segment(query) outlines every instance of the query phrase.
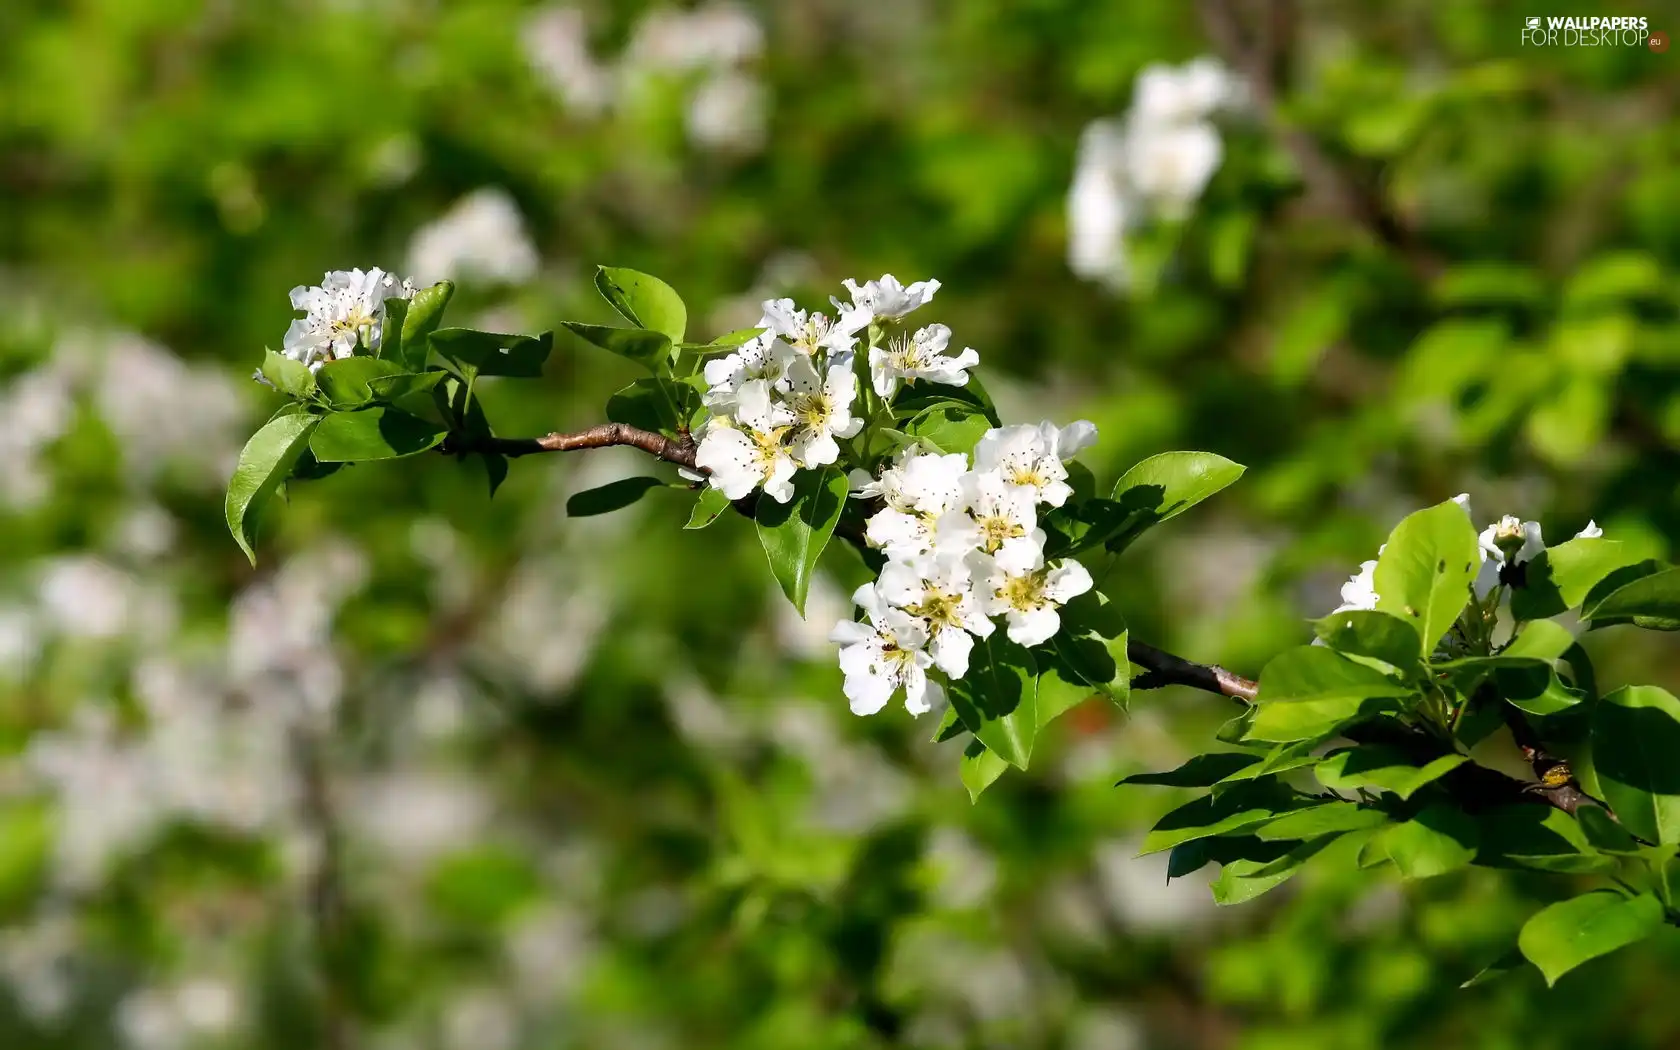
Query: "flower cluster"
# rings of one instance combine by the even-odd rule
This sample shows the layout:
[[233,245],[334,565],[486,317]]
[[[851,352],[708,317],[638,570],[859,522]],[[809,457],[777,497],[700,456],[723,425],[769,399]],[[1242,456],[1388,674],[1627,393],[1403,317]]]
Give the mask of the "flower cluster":
[[1044,556],[1045,532],[1036,525],[1039,505],[1060,506],[1071,495],[1064,462],[1095,440],[1095,426],[1082,421],[1063,429],[1049,423],[990,429],[975,448],[973,468],[962,453],[944,454],[907,447],[876,478],[855,471],[856,494],[884,504],[866,523],[866,540],[889,558],[878,579],[857,589],[852,601],[863,609],[867,621],[841,621],[830,636],[842,646],[839,658],[852,711],[861,715],[879,712],[901,687],[909,710],[918,716],[941,701],[944,690],[928,673],[931,668],[955,679],[967,674],[974,640],[989,638],[995,628],[992,617],[1004,617],[1009,640],[1028,647],[1049,640],[1060,627],[1059,607],[1094,586],[1088,571],[1075,560],[1048,564]]
[[1131,108],[1123,118],[1098,120],[1089,125],[1082,135],[1074,178],[1068,194],[1069,266],[1078,275],[1122,287],[1127,283],[1124,235],[1156,216],[1181,218],[1201,195],[1222,161],[1222,139],[1210,116],[1237,103],[1243,94],[1239,83],[1215,60],[1201,57],[1179,68],[1155,64],[1142,71],[1136,81]]
[[[1526,563],[1546,550],[1539,523],[1506,515],[1480,532],[1478,539],[1480,567],[1472,586],[1477,600],[1484,601],[1500,585],[1503,572],[1508,565],[1513,569]],[[1341,587],[1342,603],[1332,613],[1354,610],[1374,610],[1379,601],[1374,578],[1377,560],[1361,562],[1360,570]],[[1595,522],[1590,521],[1574,538],[1600,538],[1604,534]],[[1468,492],[1452,498],[1473,520]],[[1386,548],[1385,544],[1377,550],[1379,557]]]
[[327,272],[320,286],[297,286],[289,292],[292,306],[306,315],[293,321],[283,340],[283,354],[316,370],[327,361],[351,357],[359,345],[375,351],[380,345],[386,298],[411,298],[415,290],[412,280],[401,280],[377,267],[366,271],[359,269]]
[[840,452],[838,441],[856,436],[866,421],[852,412],[858,396],[859,334],[867,333],[867,366],[872,391],[888,398],[901,382],[922,380],[958,386],[967,382],[966,369],[979,361],[971,348],[954,357],[945,356],[950,330],[940,324],[910,332],[899,324],[907,314],[929,301],[940,286],[936,280],[904,286],[890,274],[861,285],[848,279],[849,304],[834,298],[835,316],[798,309],[791,299],[766,300],[758,327],[764,331],[735,352],[706,364],[704,402],[711,414],[701,430],[696,464],[709,474],[710,483],[733,501],[760,489],[780,503],[792,499],[795,471],[835,464]]

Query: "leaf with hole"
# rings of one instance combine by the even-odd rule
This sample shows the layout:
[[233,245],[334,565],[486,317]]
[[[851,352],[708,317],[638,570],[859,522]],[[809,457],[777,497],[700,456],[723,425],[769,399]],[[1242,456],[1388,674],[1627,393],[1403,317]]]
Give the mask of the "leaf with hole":
[[631,269],[602,266],[598,268],[595,284],[602,296],[632,325],[662,334],[672,344],[681,343],[686,330],[687,314],[683,301],[669,285],[656,277]]

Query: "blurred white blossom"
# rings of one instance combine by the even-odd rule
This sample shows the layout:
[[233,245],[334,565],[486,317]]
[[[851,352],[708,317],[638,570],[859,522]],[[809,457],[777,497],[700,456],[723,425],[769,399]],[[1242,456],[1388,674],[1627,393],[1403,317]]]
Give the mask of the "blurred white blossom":
[[1223,143],[1212,117],[1243,103],[1244,87],[1215,60],[1204,56],[1177,68],[1156,63],[1144,69],[1135,80],[1131,108],[1122,118],[1094,120],[1082,134],[1067,200],[1068,264],[1076,275],[1121,289],[1130,282],[1125,240],[1128,231],[1158,218],[1173,220],[1184,218],[1202,194],[1223,160]]
[[613,92],[613,77],[610,69],[596,61],[589,48],[587,19],[582,9],[569,6],[552,6],[537,10],[523,24],[521,39],[527,58],[535,70],[561,98],[569,109],[584,116],[596,115],[610,104]]
[[418,230],[409,246],[408,267],[417,282],[428,285],[442,280],[475,279],[482,281],[519,284],[529,280],[538,271],[539,257],[527,234],[523,218],[513,198],[501,188],[483,187],[461,198],[443,216]]

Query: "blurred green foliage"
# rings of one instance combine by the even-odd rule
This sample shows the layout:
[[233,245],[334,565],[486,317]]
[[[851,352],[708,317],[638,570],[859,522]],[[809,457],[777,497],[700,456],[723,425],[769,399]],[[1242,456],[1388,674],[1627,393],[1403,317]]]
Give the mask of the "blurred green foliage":
[[[928,721],[847,715],[830,649],[790,615],[746,521],[681,532],[686,498],[663,489],[615,516],[567,521],[566,496],[643,467],[627,451],[521,461],[493,502],[478,475],[429,456],[298,485],[266,544],[278,566],[253,574],[220,519],[229,452],[277,403],[247,377],[291,320],[285,291],[336,267],[404,267],[412,235],[469,192],[499,186],[516,201],[542,262],[529,280],[460,282],[454,311],[505,332],[608,317],[590,287],[597,261],[659,273],[689,302],[691,339],[748,325],[771,293],[816,305],[846,277],[940,278],[936,316],[976,349],[1006,417],[1092,418],[1103,437],[1087,460],[1102,482],[1160,449],[1205,448],[1250,465],[1245,480],[1126,556],[1108,578],[1138,637],[1252,673],[1334,603],[1335,587],[1407,511],[1468,488],[1484,511],[1539,518],[1555,539],[1586,523],[1672,560],[1680,533],[1680,139],[1673,55],[1632,48],[1522,49],[1519,5],[1323,3],[1279,15],[1277,106],[1228,123],[1223,166],[1190,218],[1137,235],[1159,276],[1119,296],[1067,272],[1063,206],[1081,128],[1123,109],[1139,69],[1214,51],[1192,4],[1078,0],[755,4],[764,48],[741,63],[768,100],[762,147],[702,149],[684,129],[698,74],[653,66],[596,113],[560,98],[525,54],[534,8],[513,2],[12,0],[0,8],[0,552],[0,946],[0,1046],[136,1046],[268,1047],[1033,1046],[1054,1047],[1665,1047],[1680,1036],[1678,943],[1667,936],[1578,970],[1549,992],[1532,971],[1458,990],[1505,949],[1528,914],[1566,891],[1549,878],[1470,871],[1409,885],[1328,866],[1244,909],[1216,912],[1198,884],[1161,889],[1162,868],[1131,860],[1146,826],[1183,796],[1111,786],[1120,775],[1175,766],[1229,715],[1212,697],[1140,692],[1124,716],[1090,703],[1059,723],[1031,775],[1006,777],[972,808]],[[635,368],[562,333],[544,381],[482,390],[510,434],[586,425]],[[1278,130],[1299,129],[1407,232],[1385,239],[1326,200]],[[1673,644],[1616,629],[1589,640],[1607,688],[1632,680],[1680,686]],[[589,46],[604,63],[628,51],[645,6],[588,4]],[[838,548],[825,560],[829,613],[862,569]],[[206,977],[237,989],[236,1024],[197,1024],[226,1013]],[[1594,1],[1569,14],[1628,13]]]

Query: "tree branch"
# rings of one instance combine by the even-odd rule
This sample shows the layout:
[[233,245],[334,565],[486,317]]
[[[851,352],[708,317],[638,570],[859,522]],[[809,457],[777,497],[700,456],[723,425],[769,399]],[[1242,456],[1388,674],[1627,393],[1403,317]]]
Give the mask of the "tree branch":
[[[1468,810],[1515,802],[1540,801],[1572,814],[1582,805],[1594,802],[1569,775],[1567,765],[1536,749],[1532,750],[1519,739],[1518,744],[1533,764],[1540,783],[1524,782],[1489,768],[1468,763],[1442,780]],[[695,470],[696,443],[685,435],[681,440],[619,423],[607,423],[570,433],[557,432],[534,438],[449,439],[441,450],[452,453],[496,453],[511,456],[623,446],[636,448],[665,461]],[[1133,679],[1132,688],[1145,690],[1180,685],[1227,697],[1246,705],[1256,702],[1259,684],[1217,665],[1193,662],[1139,640],[1128,639],[1127,658],[1145,671]],[[1403,729],[1382,741],[1420,754],[1432,746],[1425,734]],[[734,502],[734,508],[745,516],[754,517],[757,493]],[[840,529],[837,534],[861,548],[867,547],[862,534],[850,529]]]
[[451,436],[439,447],[442,452],[455,454],[490,453],[513,457],[548,452],[576,451],[621,446],[636,448],[656,458],[695,470],[696,443],[686,435],[676,439],[621,423],[604,423],[576,432],[556,432],[534,438],[511,438]]
[[1380,242],[1398,251],[1419,275],[1428,278],[1440,271],[1440,263],[1417,239],[1413,231],[1386,206],[1372,179],[1361,177],[1333,158],[1312,135],[1287,121],[1280,114],[1281,79],[1285,74],[1285,51],[1295,23],[1291,0],[1265,0],[1268,24],[1259,32],[1245,27],[1231,0],[1200,0],[1197,4],[1207,36],[1226,63],[1243,76],[1258,115],[1294,158],[1310,194],[1326,202],[1342,216],[1366,229]]
[[1254,702],[1258,689],[1257,683],[1218,666],[1195,663],[1135,639],[1128,639],[1127,654],[1131,662],[1145,668],[1145,673],[1133,679],[1132,687],[1136,689],[1153,689],[1173,685],[1182,685],[1235,699],[1245,704]]

